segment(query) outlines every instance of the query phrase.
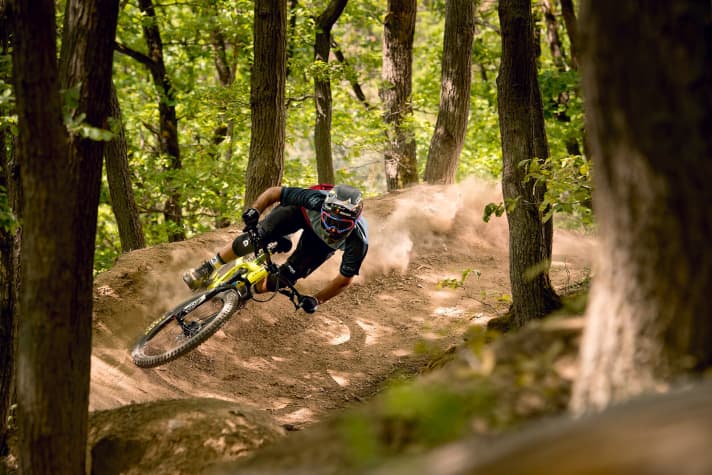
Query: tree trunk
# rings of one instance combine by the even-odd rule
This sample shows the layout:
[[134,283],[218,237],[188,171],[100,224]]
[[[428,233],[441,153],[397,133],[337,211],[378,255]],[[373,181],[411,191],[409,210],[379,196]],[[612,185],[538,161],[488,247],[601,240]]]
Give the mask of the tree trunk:
[[573,69],[578,69],[578,45],[579,41],[578,38],[577,23],[573,0],[561,0],[562,14],[566,27],[571,49],[571,63]]
[[[175,104],[175,92],[168,75],[163,57],[163,45],[152,0],[138,0],[140,11],[148,18],[143,24],[143,31],[148,49],[148,56],[151,60],[149,67],[154,84],[159,94],[159,134],[158,139],[160,152],[170,159],[167,170],[176,171],[182,168],[180,153],[178,133],[178,122]],[[167,186],[167,197],[164,203],[164,217],[167,227],[168,241],[173,242],[185,240],[185,233],[182,222],[182,216],[181,195],[176,184],[169,179]]]
[[388,0],[388,8],[384,23],[382,78],[384,85],[379,92],[384,105],[384,121],[388,128],[388,141],[384,155],[385,175],[388,192],[418,183],[416,144],[412,132],[408,130],[406,123],[413,115],[411,99],[412,89],[412,53],[417,7],[417,0]]
[[465,139],[469,114],[472,60],[472,45],[475,29],[474,18],[476,7],[474,0],[448,0],[446,4],[446,15],[444,33],[440,102],[439,111],[434,133],[430,145],[423,179],[430,184],[449,184],[454,183],[459,158]]
[[599,226],[599,257],[586,315],[586,326],[582,342],[580,370],[575,384],[571,405],[574,412],[592,411],[641,392],[654,390],[686,370],[702,371],[712,365],[712,327],[709,298],[712,293],[712,214],[708,206],[712,201],[712,133],[712,66],[711,7],[708,0],[674,1],[652,4],[641,0],[626,2],[602,0],[583,2],[581,9],[581,66],[594,173],[594,208]]
[[137,207],[135,203],[130,177],[125,132],[121,111],[116,91],[112,84],[110,99],[110,116],[115,120],[116,137],[107,144],[105,153],[106,171],[110,192],[112,208],[116,219],[123,252],[127,252],[145,247],[145,241]]
[[254,62],[251,80],[251,89],[252,129],[249,159],[245,183],[246,193],[244,206],[250,206],[261,192],[270,187],[281,183],[284,166],[286,60],[286,19],[287,15],[286,0],[255,0],[254,15]]
[[18,116],[19,144],[18,150],[24,199],[23,212],[22,292],[19,299],[20,313],[17,375],[19,443],[19,461],[21,473],[85,473],[91,342],[93,253],[101,176],[103,144],[66,133],[59,90],[79,87],[79,103],[73,112],[74,118],[85,115],[84,122],[93,127],[106,127],[113,47],[118,11],[118,0],[69,0],[66,6],[60,72],[56,65],[54,2],[49,0],[16,1],[16,42],[14,52],[14,74]]
[[[16,279],[14,255],[15,243],[15,234],[11,226],[0,222],[0,458],[8,454],[8,429],[7,422],[12,402],[11,398],[13,391],[15,346],[16,325],[15,310],[16,295],[15,290]],[[0,199],[0,213],[6,205],[11,210],[10,206],[8,169],[10,164],[7,155],[6,140],[7,142],[5,127],[0,129],[0,198],[4,196],[7,200]]]
[[[210,24],[210,40],[214,56],[214,61],[221,86],[228,89],[234,81],[235,75],[235,68],[232,67],[228,59],[227,48],[227,44],[225,37],[216,20],[220,16],[215,1],[211,1],[208,6],[208,16]],[[232,158],[232,146],[231,141],[234,124],[234,120],[230,118],[223,123],[220,123],[216,128],[213,134],[213,144],[218,145],[227,139],[229,145],[224,156],[225,161],[230,162]],[[221,214],[215,218],[215,228],[226,228],[232,223],[228,217]],[[219,107],[219,113],[228,117],[230,116],[225,107]],[[214,160],[219,161],[221,157],[218,149],[216,146],[214,156]],[[216,190],[217,195],[223,197],[227,193],[223,190]]]
[[552,0],[543,0],[541,5],[543,12],[547,35],[547,41],[554,63],[559,70],[566,70],[566,65],[565,58],[558,32],[558,24],[555,11]]
[[[531,72],[531,109],[532,133],[534,156],[533,160],[537,161],[540,167],[546,167],[545,163],[550,154],[546,132],[541,93],[538,82],[536,63],[533,61]],[[541,222],[543,246],[541,258],[543,262],[547,262],[545,279],[545,286],[550,288],[551,286],[548,274],[553,252],[553,230],[554,217],[552,214],[549,219]],[[547,183],[542,181],[531,184],[538,209],[544,200],[547,189]],[[554,307],[559,308],[560,300],[553,290],[548,298],[552,299]],[[539,215],[546,214],[548,207],[542,214],[541,210]]]
[[503,174],[502,181],[503,195],[506,203],[509,228],[509,259],[512,300],[511,316],[514,327],[520,327],[535,318],[541,318],[560,306],[560,300],[552,288],[548,274],[551,248],[551,224],[544,223],[539,207],[543,193],[533,180],[526,177],[526,170],[521,166],[522,162],[536,160],[539,153],[548,155],[548,147],[544,143],[543,120],[539,124],[541,102],[538,93],[534,55],[531,8],[531,0],[502,0],[499,5],[499,13],[502,32],[502,58],[498,80],[498,102],[503,153]]
[[314,79],[316,116],[315,127],[315,146],[318,176],[319,183],[335,183],[335,179],[331,143],[332,101],[331,87],[328,67],[331,43],[331,29],[340,16],[347,4],[347,0],[331,0],[326,8],[316,20],[316,31],[314,51],[314,61],[324,63],[323,73],[318,71]]
[[[9,223],[4,218],[0,222],[0,458],[8,455],[8,418],[12,401],[14,383],[16,319],[16,269],[14,256],[15,236],[12,226],[20,223],[15,222]],[[3,124],[0,128],[0,213],[11,211],[14,215],[13,222],[17,217],[16,203],[13,203],[13,189],[17,187],[10,185],[19,178],[14,175],[14,168],[8,153],[9,134],[7,128]],[[0,0],[0,54],[7,55],[10,50],[10,30],[12,26],[11,14],[8,3]],[[10,77],[3,77],[3,81],[9,81]]]

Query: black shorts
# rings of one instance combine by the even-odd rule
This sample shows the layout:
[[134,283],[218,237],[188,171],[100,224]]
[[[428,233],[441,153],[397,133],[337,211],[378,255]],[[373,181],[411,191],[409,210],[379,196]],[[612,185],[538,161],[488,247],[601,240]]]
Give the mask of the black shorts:
[[286,205],[278,205],[259,223],[258,228],[262,237],[269,242],[273,242],[279,238],[302,230],[301,236],[294,251],[280,267],[280,277],[284,278],[293,284],[298,280],[309,275],[334,254],[334,250],[320,239],[314,232],[299,206]]

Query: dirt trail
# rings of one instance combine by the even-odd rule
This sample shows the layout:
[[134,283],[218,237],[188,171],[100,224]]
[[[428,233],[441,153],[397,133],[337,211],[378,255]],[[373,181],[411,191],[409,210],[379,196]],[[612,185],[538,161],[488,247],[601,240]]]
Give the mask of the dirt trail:
[[[139,369],[132,364],[129,353],[135,338],[150,321],[188,294],[180,278],[180,272],[213,253],[237,234],[237,228],[212,232],[185,242],[154,247],[123,255],[112,269],[96,277],[94,304],[95,311],[90,406],[91,411],[121,408],[130,404],[174,399],[215,398],[242,408],[247,420],[249,411],[271,416],[276,424],[292,428],[304,428],[334,410],[371,397],[390,376],[416,373],[432,356],[461,341],[464,330],[472,324],[482,324],[506,310],[509,291],[506,219],[495,219],[486,225],[481,218],[484,204],[501,199],[496,187],[472,180],[456,186],[423,186],[366,200],[365,213],[370,229],[370,248],[360,276],[348,291],[321,306],[316,314],[295,313],[291,304],[280,296],[265,304],[250,304],[202,346],[184,358],[155,369]],[[560,289],[583,279],[590,270],[593,242],[574,233],[560,231],[555,237],[552,281]],[[298,286],[309,294],[338,270],[338,255]],[[111,413],[102,411],[103,425],[92,434],[96,438],[107,434]],[[448,279],[463,285],[453,288],[439,288],[438,283]],[[126,414],[116,411],[115,424]]]

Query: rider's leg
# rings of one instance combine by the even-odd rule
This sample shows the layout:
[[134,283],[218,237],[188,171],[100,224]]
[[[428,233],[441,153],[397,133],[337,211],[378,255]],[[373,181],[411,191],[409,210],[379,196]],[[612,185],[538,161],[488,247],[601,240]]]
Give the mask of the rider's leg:
[[226,263],[226,262],[219,251],[217,254],[208,260],[204,261],[200,266],[184,273],[182,277],[187,286],[192,290],[197,290],[205,286],[208,279],[214,270]]
[[[242,233],[235,238],[232,243],[226,245],[217,252],[217,254],[197,267],[183,274],[183,280],[192,291],[204,287],[209,277],[214,270],[240,256],[246,255],[252,252],[254,248],[247,233]],[[306,221],[299,207],[293,206],[280,206],[274,208],[258,225],[258,231],[263,238],[270,242],[276,241],[284,236],[295,232],[306,225]]]
[[280,266],[279,279],[279,283],[276,276],[271,276],[260,283],[254,290],[258,293],[268,291],[273,291],[278,288],[285,287],[287,282],[294,284],[296,281],[309,275],[328,259],[335,251],[327,245],[312,232],[310,228],[305,228],[302,234],[295,250],[289,257],[285,263]]
[[[305,227],[306,221],[301,211],[301,208],[296,206],[283,206],[281,205],[274,208],[258,225],[258,231],[262,239],[269,243],[274,242]],[[243,233],[235,238],[231,244],[222,249],[220,253],[222,257],[230,260],[239,256],[243,256],[253,252],[254,248],[247,233]]]

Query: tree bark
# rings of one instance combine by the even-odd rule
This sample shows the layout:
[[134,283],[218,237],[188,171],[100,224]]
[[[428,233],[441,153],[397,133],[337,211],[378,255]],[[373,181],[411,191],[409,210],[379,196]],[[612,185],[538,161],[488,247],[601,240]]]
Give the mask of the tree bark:
[[476,8],[476,2],[472,0],[448,0],[446,4],[441,81],[440,106],[434,133],[430,145],[423,179],[430,184],[454,184],[459,156],[463,148],[469,115],[472,60],[472,46],[475,28],[474,19]]
[[113,47],[118,13],[118,0],[69,0],[66,6],[59,71],[56,59],[54,2],[48,0],[16,1],[16,42],[13,56],[19,137],[18,153],[24,198],[23,213],[22,291],[19,300],[21,318],[18,331],[17,388],[18,395],[19,461],[21,473],[85,473],[91,342],[93,253],[101,176],[103,144],[66,133],[59,90],[79,88],[79,101],[72,113],[75,120],[83,114],[86,124],[106,128]]
[[[167,167],[167,171],[176,171],[182,168],[180,153],[178,130],[178,122],[175,104],[175,92],[168,75],[163,57],[163,45],[152,0],[139,0],[138,4],[141,11],[147,19],[143,24],[143,31],[148,49],[148,56],[151,61],[148,65],[155,86],[159,94],[159,132],[158,139],[160,152],[168,157],[169,163]],[[182,217],[181,195],[176,184],[169,179],[167,185],[167,197],[164,203],[164,216],[167,226],[168,241],[173,242],[185,240],[185,232],[183,228]]]
[[502,57],[498,80],[498,102],[503,155],[503,174],[502,181],[503,195],[506,203],[509,232],[509,260],[512,297],[511,317],[514,328],[521,327],[529,321],[546,315],[561,305],[560,300],[552,288],[548,273],[550,265],[551,247],[551,224],[544,223],[539,209],[543,192],[531,178],[527,178],[522,162],[544,158],[537,155],[549,155],[543,128],[543,115],[536,77],[530,0],[502,0],[499,5],[499,13],[502,32]]
[[324,62],[324,73],[315,75],[314,81],[316,118],[315,125],[315,147],[318,177],[319,183],[335,183],[335,179],[331,143],[332,103],[331,87],[329,73],[327,67],[329,59],[331,44],[331,30],[346,6],[348,0],[331,0],[325,10],[316,19],[316,32],[314,50],[314,62]]
[[286,29],[287,13],[286,0],[256,0],[254,10],[254,64],[251,79],[251,87],[252,131],[245,187],[245,207],[250,206],[261,192],[270,187],[281,183],[284,166],[285,116],[286,58]]
[[570,44],[571,54],[571,64],[573,69],[578,69],[578,45],[579,41],[578,36],[577,20],[573,3],[573,0],[561,0],[562,12]]
[[406,123],[413,115],[411,99],[412,91],[412,53],[417,7],[417,0],[388,0],[388,8],[384,23],[382,76],[384,85],[379,92],[384,105],[384,121],[388,128],[388,136],[384,158],[386,183],[388,191],[400,189],[418,183],[416,144],[412,133],[408,129]]
[[565,70],[566,66],[565,57],[558,32],[558,23],[552,0],[543,0],[541,5],[543,12],[547,35],[547,41],[554,63],[559,70]]
[[[15,359],[15,341],[16,329],[15,306],[16,299],[15,286],[16,280],[14,255],[15,243],[15,234],[11,227],[6,227],[0,224],[0,458],[8,454],[8,429],[7,422],[12,401]],[[4,194],[7,199],[7,203],[0,202],[0,206],[9,206],[11,199],[9,195],[9,163],[6,145],[6,131],[4,127],[0,129],[0,197]]]
[[586,325],[582,342],[580,370],[574,388],[571,407],[577,413],[595,410],[642,392],[654,390],[687,370],[702,371],[712,365],[712,323],[708,296],[712,295],[712,217],[708,204],[712,202],[712,133],[712,63],[708,54],[712,49],[712,8],[707,0],[684,1],[676,0],[653,4],[640,0],[622,3],[609,0],[585,1],[581,8],[581,67],[594,174],[594,207],[599,227],[599,256],[586,314]]
[[[231,66],[227,53],[228,47],[225,36],[216,21],[220,14],[217,7],[217,0],[212,0],[207,7],[207,14],[209,19],[210,37],[210,41],[214,56],[214,61],[219,80],[221,85],[226,88],[230,87],[234,81],[235,75],[235,68]],[[232,158],[232,134],[234,127],[234,119],[229,118],[224,122],[219,124],[214,131],[213,136],[213,144],[218,145],[228,140],[228,146],[224,156],[225,161],[230,162]],[[218,215],[215,220],[215,228],[225,228],[231,225],[231,220],[226,216],[222,215]],[[219,107],[219,113],[226,117],[230,117],[225,107]],[[216,146],[214,154],[215,161],[219,161],[221,157],[219,151]],[[222,190],[216,190],[217,196],[223,196],[227,193]]]
[[111,199],[112,208],[116,219],[123,252],[145,248],[145,240],[137,207],[135,203],[130,176],[126,139],[121,110],[115,88],[112,85],[110,93],[110,116],[115,120],[115,138],[107,143],[105,154],[106,170]]
[[[16,268],[14,256],[15,236],[11,224],[0,222],[0,457],[6,456],[9,449],[8,445],[9,433],[7,423],[11,405],[14,385],[16,319]],[[18,210],[13,202],[13,188],[17,188],[10,182],[18,180],[18,176],[13,176],[14,168],[8,152],[9,138],[8,129],[4,126],[0,126],[0,199],[0,212],[11,211],[16,219]],[[12,14],[8,4],[4,1],[0,0],[0,53],[4,56],[9,53],[12,22]],[[9,81],[9,77],[3,77],[3,81]]]

